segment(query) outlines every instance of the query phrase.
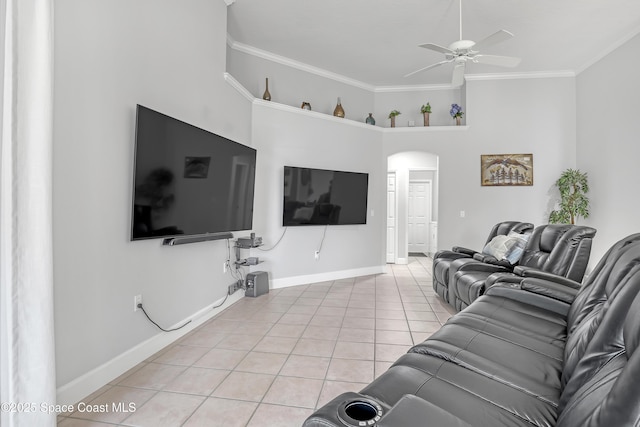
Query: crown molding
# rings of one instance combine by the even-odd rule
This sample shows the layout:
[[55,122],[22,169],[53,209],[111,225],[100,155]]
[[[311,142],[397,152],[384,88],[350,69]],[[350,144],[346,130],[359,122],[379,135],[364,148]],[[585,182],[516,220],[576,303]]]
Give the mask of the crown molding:
[[237,51],[263,59],[316,75],[369,91],[374,91],[375,87],[366,83],[335,73],[292,59],[242,43],[236,41],[227,33],[227,43],[229,47]]
[[386,86],[377,86],[373,89],[375,93],[387,93],[410,92],[422,91],[435,90],[441,90],[458,89],[463,86],[454,86],[451,84],[430,84],[428,85],[408,85]]
[[617,49],[629,41],[640,33],[640,27],[634,29],[631,33],[614,43],[598,55],[593,58],[592,59],[576,69],[575,74],[578,75]]
[[465,80],[470,81],[499,80],[524,79],[551,78],[560,78],[575,77],[576,73],[570,70],[559,70],[557,71],[539,71],[535,72],[505,73],[470,74],[465,74]]
[[376,86],[336,73],[317,67],[286,57],[236,41],[231,35],[227,34],[227,45],[232,49],[250,55],[312,74],[368,91],[376,93],[411,92],[426,90],[437,90],[450,89],[454,88],[451,84],[421,85]]
[[230,74],[225,71],[224,76],[225,81],[237,91],[245,98],[252,103],[256,99],[247,89]]
[[[272,62],[302,71],[375,93],[391,93],[457,89],[458,87],[449,84],[411,85],[383,86],[376,86],[336,73],[261,49],[234,40],[232,36],[227,33],[227,44],[231,49]],[[571,77],[575,77],[577,72],[570,70],[557,70],[555,71],[519,72],[509,73],[465,74],[465,81],[471,81],[496,80]],[[626,41],[633,36],[625,38]]]

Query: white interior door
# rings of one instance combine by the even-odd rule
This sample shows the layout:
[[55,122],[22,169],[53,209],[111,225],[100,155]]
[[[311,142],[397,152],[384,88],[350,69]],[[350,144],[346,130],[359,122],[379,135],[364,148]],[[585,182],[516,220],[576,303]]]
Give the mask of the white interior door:
[[409,181],[408,204],[408,252],[424,253],[428,253],[430,247],[429,242],[430,239],[429,224],[431,220],[431,206],[432,188],[431,181],[419,181]]
[[397,248],[397,237],[396,233],[397,225],[397,214],[396,191],[396,174],[393,172],[388,173],[387,188],[387,236],[386,263],[395,263]]

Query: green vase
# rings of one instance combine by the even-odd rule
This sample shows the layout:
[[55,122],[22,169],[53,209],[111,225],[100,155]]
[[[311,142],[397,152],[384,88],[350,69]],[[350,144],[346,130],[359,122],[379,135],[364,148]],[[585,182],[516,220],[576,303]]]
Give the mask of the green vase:
[[372,115],[372,113],[369,113],[369,116],[365,119],[365,123],[371,125],[375,125],[375,120]]

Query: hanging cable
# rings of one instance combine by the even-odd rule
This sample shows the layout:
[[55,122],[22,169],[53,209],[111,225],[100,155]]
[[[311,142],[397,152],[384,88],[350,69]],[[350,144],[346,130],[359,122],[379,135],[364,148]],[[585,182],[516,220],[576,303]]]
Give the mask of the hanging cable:
[[267,249],[264,249],[258,246],[258,247],[255,248],[261,251],[270,251],[277,247],[280,242],[281,242],[288,228],[289,227],[285,227],[283,232],[282,234],[276,243],[271,247]]
[[143,312],[147,319],[159,329],[164,332],[170,332],[178,330],[184,327],[189,324],[193,320],[189,320],[182,325],[178,327],[171,329],[165,329],[160,326],[154,321],[153,321],[147,313],[142,304],[143,303],[138,303],[137,307]]
[[211,309],[215,309],[221,307],[226,301],[229,295],[229,291],[228,290],[225,296],[225,297],[221,303],[215,306],[212,306]]
[[325,226],[322,238],[319,246],[316,252],[317,252],[319,255],[322,249],[323,243],[325,239],[326,234],[328,227],[328,225],[325,225]]

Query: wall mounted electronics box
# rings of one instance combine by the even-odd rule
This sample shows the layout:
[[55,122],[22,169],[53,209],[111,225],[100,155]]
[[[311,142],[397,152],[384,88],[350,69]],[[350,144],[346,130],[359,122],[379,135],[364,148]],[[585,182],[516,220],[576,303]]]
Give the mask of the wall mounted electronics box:
[[269,292],[269,280],[267,272],[259,271],[247,273],[245,281],[246,287],[245,296],[252,297],[256,297]]
[[256,237],[254,233],[252,233],[251,237],[239,238],[238,238],[236,243],[237,247],[242,248],[254,248],[258,247],[262,245],[262,237]]

